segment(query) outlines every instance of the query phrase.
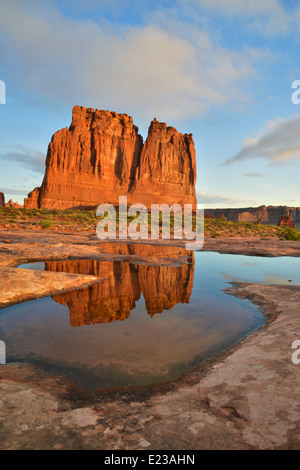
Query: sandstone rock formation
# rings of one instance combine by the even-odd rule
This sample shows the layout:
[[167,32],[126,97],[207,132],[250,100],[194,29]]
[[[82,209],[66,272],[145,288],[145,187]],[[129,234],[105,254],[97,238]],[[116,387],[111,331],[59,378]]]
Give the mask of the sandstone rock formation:
[[290,216],[282,216],[278,224],[278,226],[282,227],[286,227],[295,228],[295,224]]
[[2,192],[0,192],[0,207],[5,207],[5,200],[4,193]]
[[137,169],[133,192],[134,198],[148,207],[154,202],[170,204],[176,203],[180,204],[189,203],[196,204],[195,188],[196,176],[196,160],[194,144],[192,134],[186,135],[181,134],[173,127],[169,127],[164,123],[160,123],[155,118],[150,125],[148,135],[142,150],[140,159],[140,163]]
[[5,202],[5,207],[16,208],[23,208],[23,205],[18,204],[20,203],[14,202],[13,202],[11,198],[6,204]]
[[176,129],[154,119],[149,128],[148,136],[144,144],[142,138],[132,120],[127,114],[118,114],[114,112],[97,110],[74,106],[71,127],[62,129],[54,134],[48,148],[45,176],[41,188],[35,188],[24,202],[26,208],[55,208],[59,209],[95,207],[102,203],[119,204],[119,196],[128,196],[128,204],[141,203],[148,207],[153,203],[183,204],[188,203],[196,204],[195,188],[196,174],[196,162],[194,145],[192,135],[181,134]]
[[[127,319],[142,294],[145,300],[145,304],[148,314],[152,316],[172,308],[179,303],[188,303],[192,292],[194,273],[194,255],[192,251],[187,251],[183,248],[173,248],[172,257],[188,257],[188,263],[178,267],[140,265],[115,261],[78,260],[74,261],[45,262],[45,271],[72,273],[91,274],[106,280],[87,289],[73,291],[53,296],[54,301],[68,306],[70,313],[70,322],[73,327],[97,323],[104,323]],[[152,254],[154,249],[159,247],[151,247],[143,246],[143,255],[148,247]],[[130,250],[131,254],[136,247],[128,247],[124,246],[122,250]]]

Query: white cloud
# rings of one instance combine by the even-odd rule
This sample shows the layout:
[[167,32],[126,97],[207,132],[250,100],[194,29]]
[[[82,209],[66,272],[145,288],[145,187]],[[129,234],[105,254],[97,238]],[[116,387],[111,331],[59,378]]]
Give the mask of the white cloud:
[[262,57],[261,51],[244,47],[236,51],[227,50],[207,34],[177,20],[177,30],[172,22],[169,28],[151,24],[141,27],[101,25],[90,20],[66,19],[50,2],[41,8],[40,3],[12,0],[1,5],[0,28],[6,47],[1,49],[0,58],[3,68],[10,71],[10,79],[19,90],[31,95],[35,101],[71,106],[76,104],[125,112],[148,121],[155,116],[160,120],[178,120],[202,115],[212,106],[220,107],[229,103],[243,102],[249,98],[243,86],[250,79],[257,78],[256,64]]
[[256,137],[255,138],[247,139],[243,148],[234,156],[226,161],[225,164],[232,164],[237,162],[259,158],[265,159],[271,164],[277,164],[290,163],[300,158],[300,115],[289,119],[278,118],[277,120],[268,122],[265,130]]
[[[5,197],[7,194],[12,195],[12,194],[15,195],[27,196],[27,194],[33,189],[26,189],[12,188],[2,187],[1,185],[0,190],[4,193]],[[5,199],[7,199],[6,197]]]

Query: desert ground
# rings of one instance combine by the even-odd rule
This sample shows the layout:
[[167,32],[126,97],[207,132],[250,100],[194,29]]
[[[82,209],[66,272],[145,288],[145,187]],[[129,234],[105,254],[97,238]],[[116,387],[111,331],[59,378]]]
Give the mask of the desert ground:
[[[166,384],[156,384],[149,386],[106,389],[91,393],[62,378],[31,364],[13,363],[0,366],[0,418],[1,449],[162,449],[166,450],[205,449],[300,449],[299,366],[291,361],[293,340],[299,339],[300,321],[300,287],[289,285],[282,286],[241,283],[237,282],[230,285],[226,291],[230,295],[249,299],[261,309],[266,320],[263,326],[212,360],[202,363],[179,378]],[[143,257],[143,243],[167,246],[183,246],[183,241],[170,240],[134,243],[140,247],[138,254],[107,253],[93,231],[64,231],[3,227],[1,231],[0,258],[0,273],[1,283],[0,304],[1,308],[21,302],[68,291],[101,282],[98,277],[85,275],[36,271],[16,268],[19,264],[30,261],[62,259],[115,259],[144,264],[178,263],[178,260]],[[223,237],[218,238],[206,237],[203,250],[224,253],[264,256],[300,256],[300,242],[272,238],[242,237]]]

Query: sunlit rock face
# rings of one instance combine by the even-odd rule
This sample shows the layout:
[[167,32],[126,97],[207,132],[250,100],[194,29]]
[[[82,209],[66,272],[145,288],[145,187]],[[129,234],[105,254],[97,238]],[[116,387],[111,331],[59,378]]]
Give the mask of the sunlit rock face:
[[24,201],[26,208],[54,208],[59,209],[95,207],[102,203],[119,204],[119,196],[127,196],[129,204],[138,203],[145,204],[148,208],[153,203],[183,204],[188,203],[195,204],[196,161],[194,144],[192,134],[181,134],[176,129],[154,119],[150,125],[148,136],[145,143],[131,117],[126,114],[74,106],[71,127],[60,130],[54,134],[48,148],[45,176],[41,188],[35,188]]
[[[105,261],[85,260],[49,262],[45,262],[45,270],[56,272],[91,274],[95,275],[104,281],[83,290],[79,290],[53,296],[54,301],[68,306],[70,313],[70,322],[73,327],[95,323],[105,323],[127,319],[143,294],[147,311],[150,316],[173,308],[177,303],[188,303],[192,292],[194,273],[194,253],[181,248],[173,248],[173,253],[163,255],[167,258],[175,257],[185,257],[185,263],[180,266],[155,266],[127,263],[123,261]],[[143,246],[143,255],[147,257],[147,247],[149,251],[149,255],[153,256],[154,247],[148,247]],[[130,249],[131,253],[136,248],[132,246],[123,249]],[[116,252],[120,252],[120,247],[116,247]]]
[[147,138],[143,146],[140,158],[140,163],[137,168],[136,175],[134,182],[133,195],[135,200],[144,204],[148,207],[153,203],[165,203],[171,205],[175,203],[182,205],[186,203],[196,204],[195,188],[196,176],[196,160],[194,144],[192,134],[181,134],[173,127],[167,127],[166,123],[161,123],[154,119],[150,125]]
[[295,228],[295,224],[290,216],[282,216],[278,224],[278,226],[282,227],[286,227]]

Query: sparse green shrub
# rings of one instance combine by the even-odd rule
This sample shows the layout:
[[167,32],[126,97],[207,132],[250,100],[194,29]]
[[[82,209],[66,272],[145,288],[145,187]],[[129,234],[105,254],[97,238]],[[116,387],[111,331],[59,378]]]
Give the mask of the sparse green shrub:
[[40,223],[40,224],[43,229],[47,229],[53,226],[53,221],[49,219],[44,219],[46,220],[42,220]]
[[300,239],[300,232],[292,228],[289,227],[281,229],[281,233],[280,234],[283,239],[290,241],[299,241]]
[[216,238],[220,236],[220,233],[219,233],[215,231],[212,235],[212,238]]

